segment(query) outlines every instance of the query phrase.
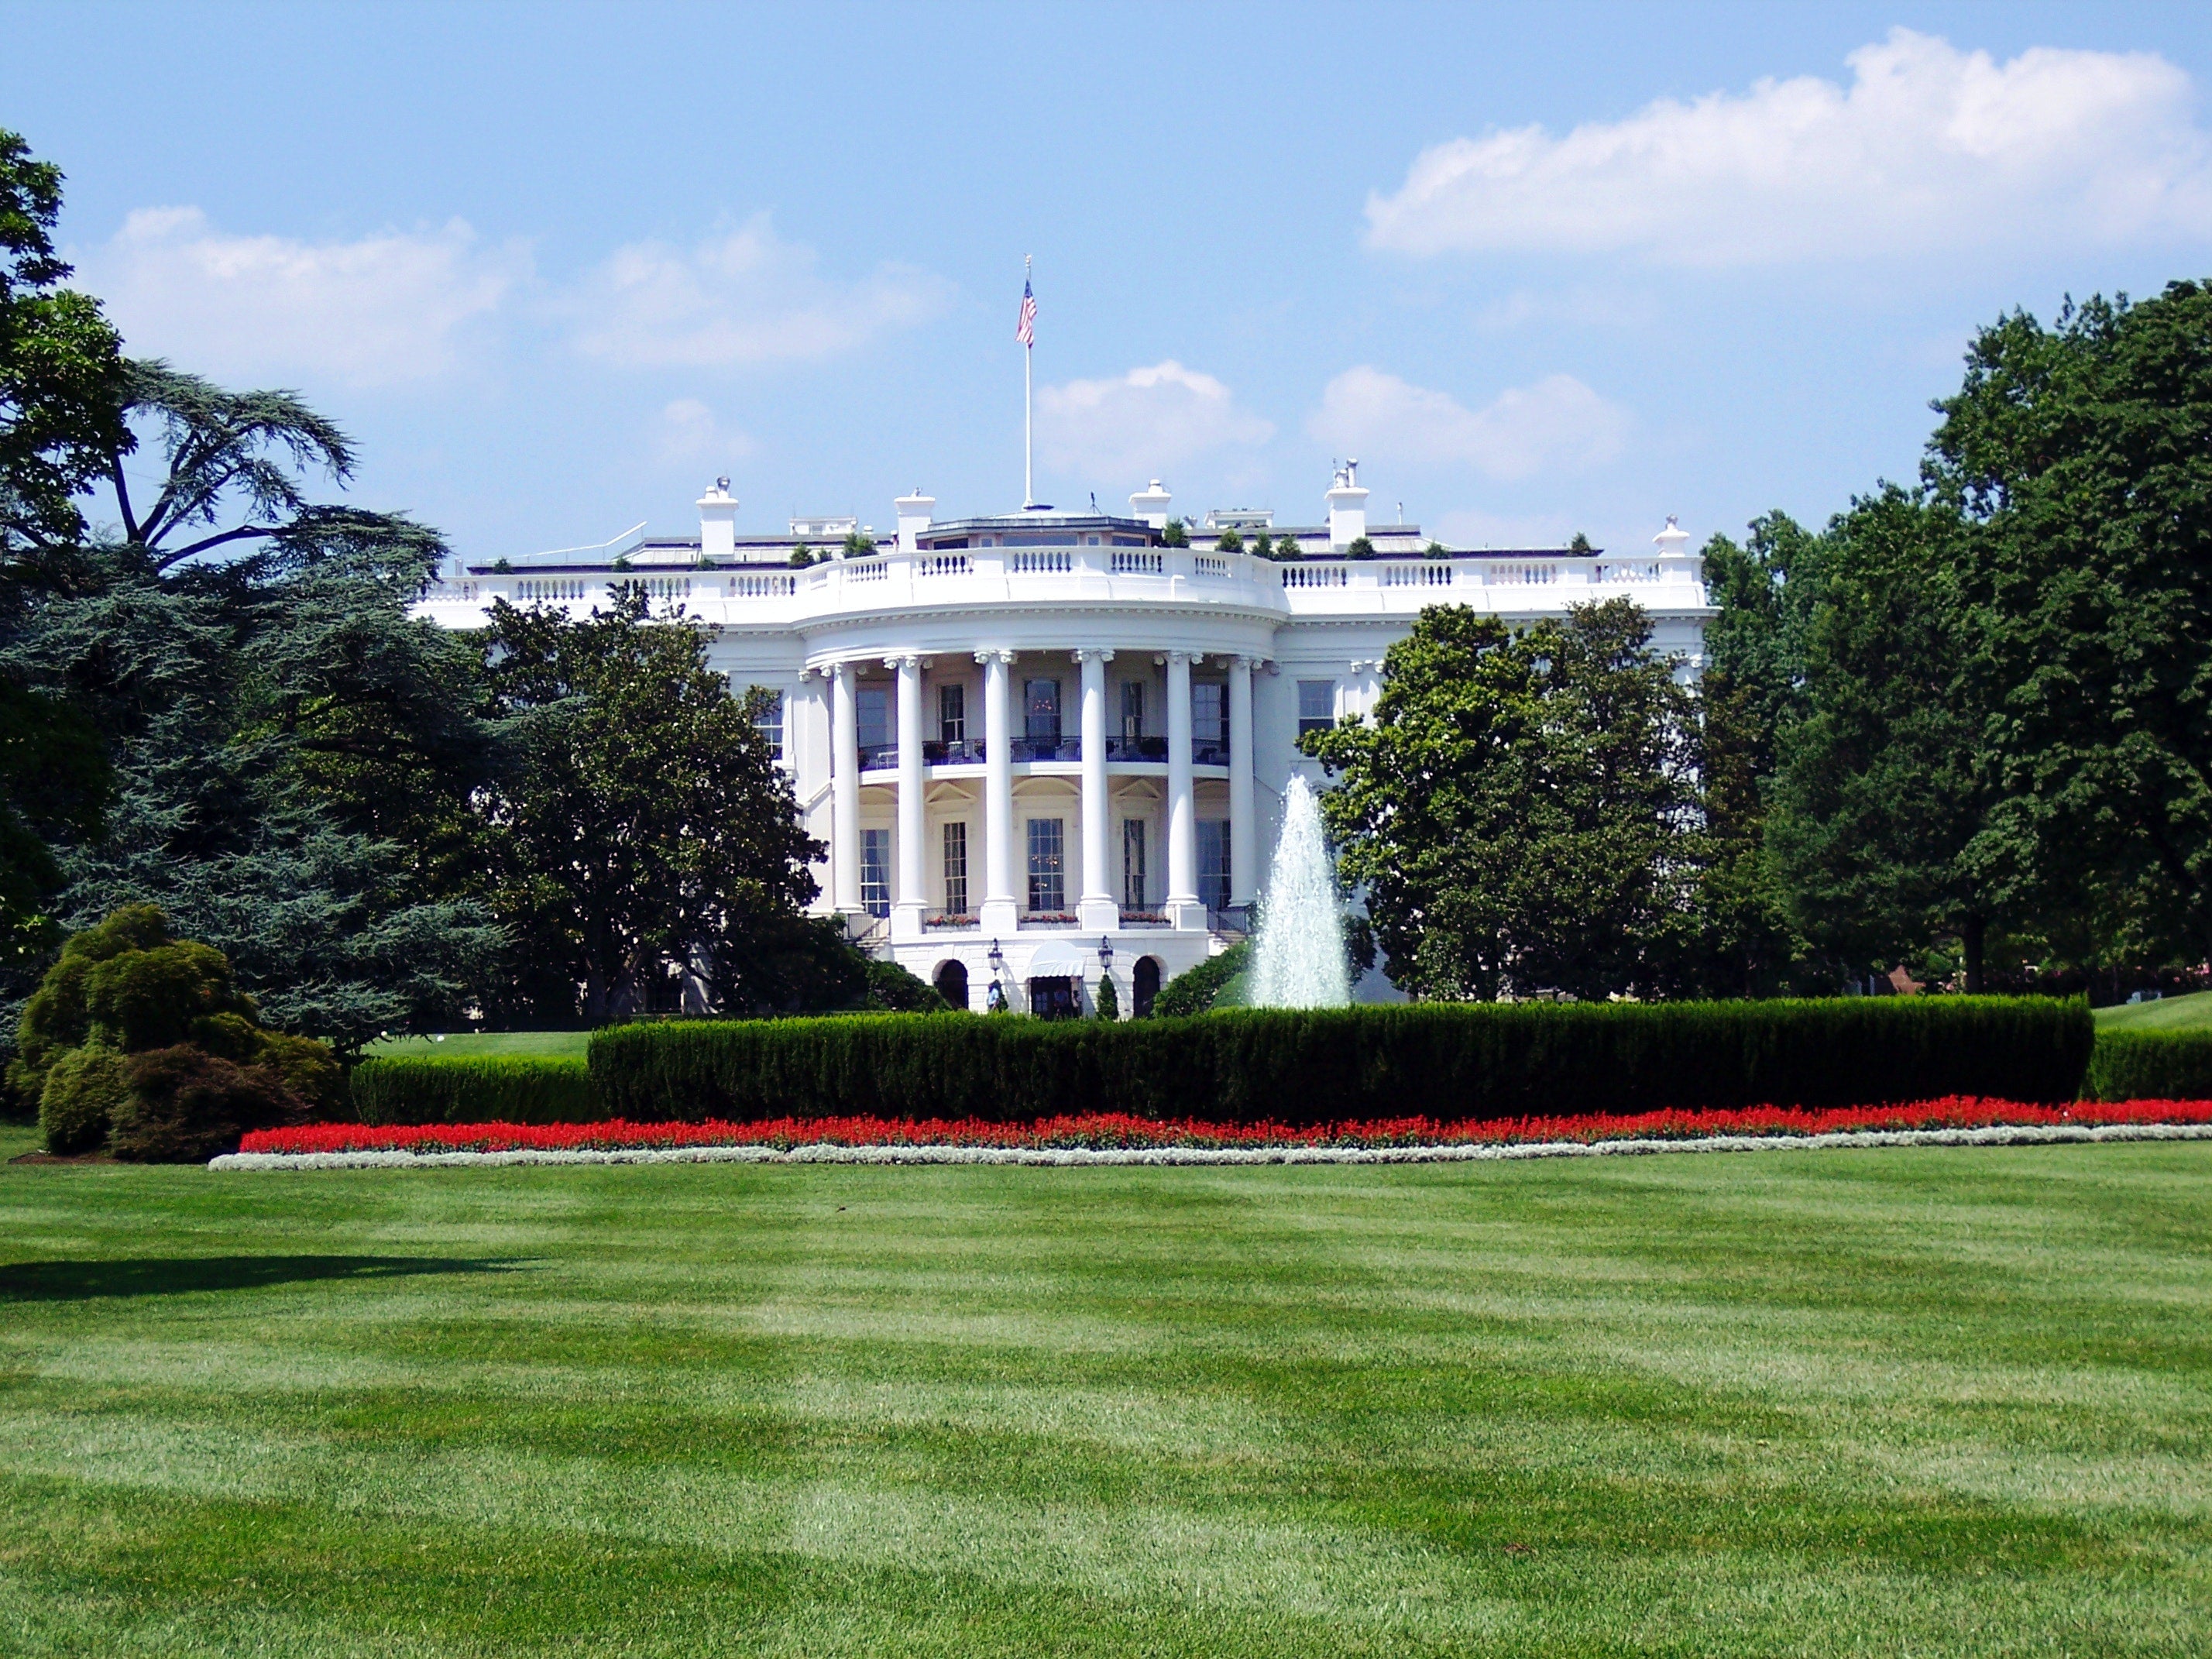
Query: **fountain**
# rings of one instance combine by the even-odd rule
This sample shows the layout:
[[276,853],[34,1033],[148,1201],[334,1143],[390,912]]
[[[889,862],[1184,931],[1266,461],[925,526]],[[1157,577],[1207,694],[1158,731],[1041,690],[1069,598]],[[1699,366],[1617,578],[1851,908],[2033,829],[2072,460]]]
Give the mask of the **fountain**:
[[1285,793],[1283,830],[1275,849],[1254,950],[1246,1001],[1255,1007],[1302,1008],[1345,1006],[1351,999],[1341,916],[1333,869],[1316,798],[1304,777],[1294,775]]

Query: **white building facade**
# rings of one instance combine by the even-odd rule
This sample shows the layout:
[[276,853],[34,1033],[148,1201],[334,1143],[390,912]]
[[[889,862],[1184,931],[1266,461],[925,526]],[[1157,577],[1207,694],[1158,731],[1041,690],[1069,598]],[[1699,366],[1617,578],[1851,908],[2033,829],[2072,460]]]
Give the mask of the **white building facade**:
[[[1169,495],[1155,480],[1124,515],[1032,508],[1012,515],[939,521],[923,494],[900,498],[896,544],[845,557],[851,520],[793,520],[788,534],[740,536],[725,480],[700,500],[701,537],[458,567],[426,592],[421,612],[451,628],[478,627],[494,598],[586,614],[625,581],[712,627],[711,660],[738,691],[760,685],[779,699],[770,727],[809,832],[828,846],[818,907],[844,915],[855,939],[980,1012],[996,1000],[1042,1014],[1089,1012],[1102,975],[1112,976],[1124,1014],[1145,1009],[1159,986],[1237,939],[1264,878],[1290,777],[1323,775],[1296,747],[1299,733],[1372,708],[1385,653],[1429,605],[1464,604],[1523,626],[1589,600],[1632,596],[1653,617],[1656,648],[1698,671],[1708,608],[1700,561],[1671,519],[1649,553],[1621,560],[1595,550],[1444,551],[1409,525],[1369,526],[1354,464],[1334,476],[1325,526],[1276,528],[1266,512],[1213,513],[1173,546]],[[803,540],[830,557],[798,568],[792,550]],[[1223,531],[1234,529],[1249,550],[1223,550]],[[1265,534],[1278,556],[1249,551]]]

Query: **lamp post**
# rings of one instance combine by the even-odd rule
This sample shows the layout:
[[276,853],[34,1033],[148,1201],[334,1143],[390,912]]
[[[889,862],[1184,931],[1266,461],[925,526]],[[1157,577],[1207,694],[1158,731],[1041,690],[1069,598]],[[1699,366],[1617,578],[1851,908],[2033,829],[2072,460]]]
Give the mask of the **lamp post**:
[[1097,953],[1103,970],[1109,970],[1113,958],[1113,949],[1109,939],[1103,935]]
[[999,939],[994,938],[987,957],[990,969],[990,981],[987,997],[987,1007],[994,1012],[1006,1007],[1003,981],[1005,958]]

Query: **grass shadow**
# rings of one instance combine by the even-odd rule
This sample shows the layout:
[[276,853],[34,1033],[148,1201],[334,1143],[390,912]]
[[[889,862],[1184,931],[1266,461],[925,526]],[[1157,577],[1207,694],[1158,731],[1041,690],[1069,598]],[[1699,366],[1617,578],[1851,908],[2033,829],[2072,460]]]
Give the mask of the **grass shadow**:
[[316,1280],[370,1280],[416,1275],[504,1273],[516,1270],[521,1263],[502,1260],[355,1255],[286,1255],[36,1261],[0,1265],[0,1302],[62,1301],[249,1289]]

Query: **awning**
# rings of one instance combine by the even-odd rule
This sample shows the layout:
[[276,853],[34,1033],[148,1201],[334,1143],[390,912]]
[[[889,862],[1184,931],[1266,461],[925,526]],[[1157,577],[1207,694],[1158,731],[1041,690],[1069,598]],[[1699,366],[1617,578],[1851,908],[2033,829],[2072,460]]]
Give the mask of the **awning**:
[[1020,973],[1024,978],[1066,976],[1081,978],[1098,969],[1094,946],[1088,951],[1072,939],[1051,939],[1040,942],[1032,951]]

